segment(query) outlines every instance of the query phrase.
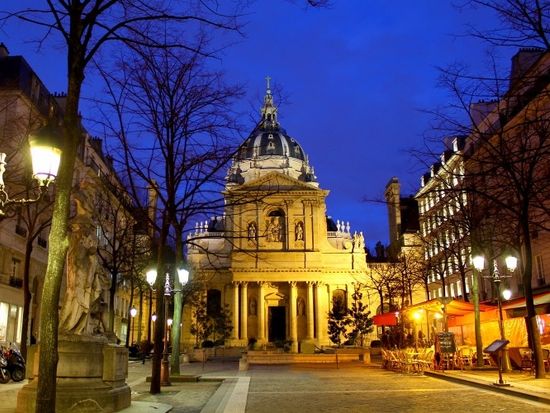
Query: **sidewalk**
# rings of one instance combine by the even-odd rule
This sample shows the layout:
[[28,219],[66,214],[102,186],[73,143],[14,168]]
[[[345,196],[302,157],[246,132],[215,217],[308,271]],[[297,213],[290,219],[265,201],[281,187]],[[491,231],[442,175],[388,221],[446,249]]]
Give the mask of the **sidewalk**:
[[546,379],[535,379],[532,373],[526,372],[514,371],[507,373],[503,373],[502,377],[505,384],[509,384],[509,386],[500,386],[493,384],[498,382],[498,370],[494,369],[485,369],[483,370],[456,370],[434,371],[426,371],[423,373],[427,376],[438,378],[506,394],[524,398],[543,403],[550,404],[550,374],[549,372]]

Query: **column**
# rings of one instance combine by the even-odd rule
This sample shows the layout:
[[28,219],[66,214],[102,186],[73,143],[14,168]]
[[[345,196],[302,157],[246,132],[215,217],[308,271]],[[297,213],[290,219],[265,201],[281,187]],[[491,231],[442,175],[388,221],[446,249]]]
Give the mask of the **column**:
[[244,345],[248,344],[248,335],[247,331],[248,315],[248,310],[247,312],[248,304],[247,282],[241,282],[241,309],[240,313],[241,317],[240,324],[240,338],[245,341]]
[[314,328],[314,316],[313,293],[313,282],[308,281],[307,284],[307,333],[306,340],[313,340]]
[[292,342],[292,352],[298,352],[298,339],[297,316],[297,285],[296,281],[290,281],[289,283],[290,295],[289,317],[290,329],[290,339]]
[[231,338],[232,340],[237,341],[239,337],[239,323],[238,325],[239,319],[239,282],[233,282],[233,294],[232,317],[232,322],[233,328]]
[[327,327],[328,322],[325,315],[325,312],[321,303],[323,303],[326,297],[323,296],[324,284],[318,282],[315,283],[316,289],[315,288],[316,296],[315,305],[316,323],[316,337],[319,344],[325,339],[325,332],[328,326]]
[[265,319],[264,296],[264,282],[258,282],[258,296],[257,309],[258,331],[258,342],[265,342]]

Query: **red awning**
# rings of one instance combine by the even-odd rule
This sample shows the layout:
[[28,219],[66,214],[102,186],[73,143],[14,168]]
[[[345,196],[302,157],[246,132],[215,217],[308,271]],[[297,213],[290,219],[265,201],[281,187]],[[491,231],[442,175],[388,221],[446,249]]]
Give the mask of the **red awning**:
[[376,315],[373,317],[373,321],[375,325],[380,326],[393,326],[398,324],[397,320],[397,316],[395,312],[388,312],[390,313],[385,313]]

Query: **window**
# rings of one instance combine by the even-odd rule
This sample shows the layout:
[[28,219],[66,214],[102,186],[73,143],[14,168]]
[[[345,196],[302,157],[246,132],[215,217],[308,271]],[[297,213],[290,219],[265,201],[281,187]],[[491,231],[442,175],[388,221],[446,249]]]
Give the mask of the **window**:
[[542,256],[540,255],[538,255],[534,258],[536,259],[537,277],[540,279],[544,279],[545,277],[543,262]]
[[221,291],[216,289],[211,289],[207,291],[207,314],[210,316],[218,315],[221,311]]

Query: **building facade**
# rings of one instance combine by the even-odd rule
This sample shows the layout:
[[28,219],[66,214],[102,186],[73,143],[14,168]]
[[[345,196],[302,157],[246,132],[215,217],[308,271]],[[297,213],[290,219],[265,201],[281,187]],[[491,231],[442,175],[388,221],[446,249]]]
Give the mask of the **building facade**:
[[[319,345],[329,345],[327,314],[336,302],[347,306],[356,283],[365,283],[366,265],[364,239],[361,233],[352,234],[349,223],[334,221],[326,215],[326,198],[330,192],[320,188],[306,154],[300,144],[286,133],[279,123],[271,92],[268,86],[261,113],[261,120],[248,139],[244,142],[229,171],[224,195],[226,203],[224,214],[196,227],[195,233],[189,236],[188,260],[191,266],[191,280],[202,283],[209,306],[225,306],[229,309],[233,328],[229,342],[235,345],[247,345],[251,340],[263,345],[284,341],[291,342],[292,351],[300,351],[304,343]],[[184,312],[182,341],[189,346],[195,344],[188,327],[192,322],[192,310]],[[376,309],[375,297],[365,294],[363,302],[372,309]]]

